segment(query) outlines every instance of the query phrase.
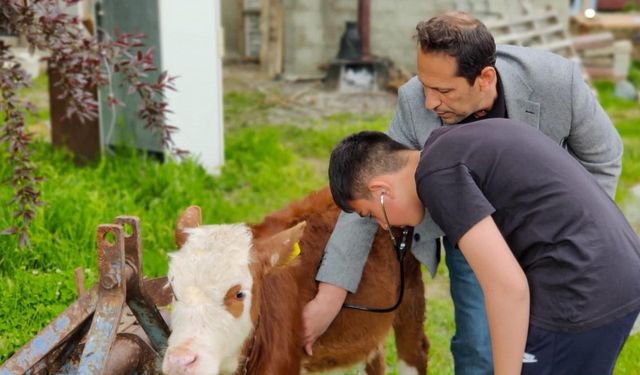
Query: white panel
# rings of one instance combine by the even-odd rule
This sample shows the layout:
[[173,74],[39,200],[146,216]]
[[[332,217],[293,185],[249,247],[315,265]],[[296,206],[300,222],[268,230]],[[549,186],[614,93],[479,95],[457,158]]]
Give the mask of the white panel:
[[159,0],[161,53],[162,69],[168,71],[171,76],[179,76],[175,82],[177,91],[166,92],[170,110],[174,112],[168,116],[168,123],[176,126],[180,129],[174,138],[178,147],[190,151],[210,173],[217,174],[224,161],[222,83],[221,53],[223,49],[221,44],[223,36],[220,21],[220,0]]

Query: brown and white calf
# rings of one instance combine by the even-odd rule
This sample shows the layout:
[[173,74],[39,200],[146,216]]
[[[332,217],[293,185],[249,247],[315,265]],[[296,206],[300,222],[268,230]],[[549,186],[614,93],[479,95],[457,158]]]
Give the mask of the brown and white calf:
[[[393,313],[374,313],[343,309],[328,329],[314,345],[313,356],[307,356],[302,350],[302,308],[317,292],[315,276],[322,255],[339,213],[327,188],[267,217],[260,224],[249,226],[243,224],[223,225],[200,225],[200,210],[196,207],[189,208],[179,220],[176,236],[180,251],[172,254],[169,267],[169,278],[175,295],[171,316],[172,331],[162,370],[168,374],[297,374],[303,371],[318,372],[366,362],[366,374],[384,374],[384,342],[392,326],[395,333],[399,371],[403,374],[426,374],[428,342],[423,330],[425,299],[419,264],[410,253],[405,259],[405,289],[403,302]],[[347,302],[383,307],[393,305],[398,297],[399,266],[387,233],[378,230],[358,291],[348,297]],[[291,261],[290,256],[297,241],[302,253]]]

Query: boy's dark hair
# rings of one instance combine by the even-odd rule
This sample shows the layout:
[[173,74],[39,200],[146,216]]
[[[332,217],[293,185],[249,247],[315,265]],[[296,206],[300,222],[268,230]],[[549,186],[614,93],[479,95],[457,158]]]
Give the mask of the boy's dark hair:
[[486,66],[495,66],[496,56],[496,47],[494,38],[483,23],[467,13],[454,11],[445,13],[417,24],[415,37],[423,53],[439,52],[455,58],[457,62],[457,75],[466,79],[470,85],[474,84],[476,78]]
[[363,131],[346,137],[334,148],[331,154],[328,173],[330,182],[330,187],[334,200],[339,207],[346,212],[353,212],[353,208],[349,205],[349,201],[368,197],[368,183],[371,178],[384,174],[397,171],[407,164],[407,157],[397,152],[412,149],[392,139],[384,133],[375,131]]

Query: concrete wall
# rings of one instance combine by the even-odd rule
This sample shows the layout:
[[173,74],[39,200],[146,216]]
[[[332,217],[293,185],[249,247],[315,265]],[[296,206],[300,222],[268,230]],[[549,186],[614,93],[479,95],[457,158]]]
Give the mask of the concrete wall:
[[240,38],[242,34],[240,32],[241,28],[240,9],[240,0],[221,0],[221,10],[222,24],[224,35],[224,56],[225,60],[234,60],[240,57]]
[[346,20],[357,20],[357,0],[329,0],[319,1],[297,0],[283,0],[282,3],[285,10],[284,21],[284,73],[286,77],[317,77],[325,74],[318,68],[320,64],[327,63],[336,56],[339,46],[340,38],[345,29]]
[[[341,36],[345,29],[345,21],[357,21],[357,0],[326,0],[322,2],[312,2],[304,0],[283,0],[285,11],[285,41],[284,74],[286,78],[303,77],[316,77],[325,75],[317,66],[328,63],[337,55]],[[438,9],[447,9],[443,3],[450,3],[450,0],[429,1],[423,0],[405,0],[387,1],[371,0],[370,24],[371,30],[370,38],[371,54],[379,56],[389,57],[402,66],[415,65],[414,45],[411,37],[413,28],[421,18],[421,14],[436,14]]]
[[395,64],[411,72],[415,72],[416,44],[413,37],[417,23],[445,11],[452,9],[450,0],[436,0],[430,1],[416,0],[379,1],[371,0],[370,29],[371,49],[372,55],[390,58]]
[[[489,19],[501,14],[510,17],[523,12],[523,4],[528,3],[535,12],[552,3],[561,18],[568,20],[568,3],[560,9],[557,0],[531,0],[525,1],[501,0],[371,0],[370,28],[370,48],[373,55],[390,58],[395,64],[413,72],[415,68],[415,45],[412,37],[417,23],[444,11],[458,9],[470,11],[482,19]],[[357,20],[357,0],[281,0],[285,11],[284,18],[284,77],[289,78],[304,78],[321,77],[325,73],[318,67],[331,61],[337,55],[341,36],[345,29],[345,22]],[[237,6],[238,0],[222,0],[222,11],[227,57],[239,53],[240,23]]]

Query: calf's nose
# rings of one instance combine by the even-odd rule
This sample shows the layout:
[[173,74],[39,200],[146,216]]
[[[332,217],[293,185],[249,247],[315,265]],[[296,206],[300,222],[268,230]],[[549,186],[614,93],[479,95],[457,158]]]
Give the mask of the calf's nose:
[[176,374],[192,374],[198,359],[198,356],[194,353],[188,350],[182,349],[176,349],[168,352],[165,361],[165,365],[164,372],[171,375]]

